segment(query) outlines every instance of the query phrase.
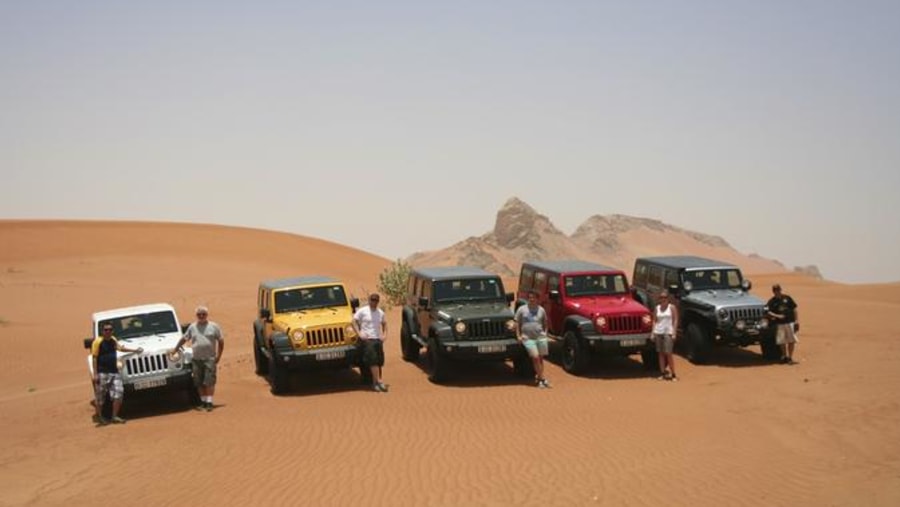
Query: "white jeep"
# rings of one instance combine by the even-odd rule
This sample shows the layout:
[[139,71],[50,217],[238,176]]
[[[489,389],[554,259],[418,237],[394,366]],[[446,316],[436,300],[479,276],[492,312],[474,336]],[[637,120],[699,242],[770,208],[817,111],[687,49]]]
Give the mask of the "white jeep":
[[[184,347],[183,352],[171,352],[183,334],[174,308],[170,304],[159,303],[95,312],[92,317],[92,338],[84,339],[84,346],[90,351],[92,343],[101,333],[102,326],[112,325],[114,338],[131,349],[143,348],[142,353],[118,352],[118,366],[126,393],[171,390],[185,390],[193,401],[197,399],[197,393],[192,381],[191,370],[192,349]],[[91,353],[87,356],[88,370],[92,378],[94,373]]]

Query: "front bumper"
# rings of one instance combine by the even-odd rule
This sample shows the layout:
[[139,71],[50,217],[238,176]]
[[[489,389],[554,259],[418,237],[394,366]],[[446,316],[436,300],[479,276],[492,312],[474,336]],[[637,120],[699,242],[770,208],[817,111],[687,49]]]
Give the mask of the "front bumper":
[[500,360],[518,357],[525,353],[524,348],[520,342],[514,338],[499,339],[478,341],[444,341],[439,343],[440,353],[444,356],[467,360]]
[[591,350],[598,353],[617,354],[631,354],[640,352],[653,347],[650,333],[636,333],[634,334],[604,335],[598,334],[593,334],[585,335],[584,338]]
[[143,378],[139,376],[131,377],[127,379],[123,378],[123,386],[126,393],[137,393],[181,390],[189,388],[193,386],[192,372],[190,367],[169,375],[161,375],[148,378]]
[[357,366],[361,354],[356,344],[308,350],[275,350],[275,362],[292,370],[324,369],[347,368]]

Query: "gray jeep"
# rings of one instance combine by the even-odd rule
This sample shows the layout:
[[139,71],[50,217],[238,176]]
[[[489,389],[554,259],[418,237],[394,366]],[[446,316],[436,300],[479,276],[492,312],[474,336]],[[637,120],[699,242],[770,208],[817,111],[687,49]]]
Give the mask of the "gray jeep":
[[759,343],[766,359],[778,358],[779,351],[769,327],[764,301],[749,293],[751,282],[743,277],[739,268],[724,262],[693,256],[665,256],[636,258],[632,281],[636,298],[652,310],[656,306],[658,293],[667,289],[679,310],[679,343],[686,357],[693,363],[698,364],[706,361],[713,346],[726,345],[743,347]]
[[413,269],[409,276],[407,290],[407,304],[402,308],[400,344],[403,359],[412,362],[418,360],[422,346],[426,348],[429,379],[437,384],[447,379],[451,360],[467,361],[478,360],[501,361],[512,359],[516,373],[524,377],[532,375],[531,364],[522,346],[516,339],[514,315],[510,305],[514,297],[512,293],[505,293],[502,281],[497,275],[475,267],[433,267]]

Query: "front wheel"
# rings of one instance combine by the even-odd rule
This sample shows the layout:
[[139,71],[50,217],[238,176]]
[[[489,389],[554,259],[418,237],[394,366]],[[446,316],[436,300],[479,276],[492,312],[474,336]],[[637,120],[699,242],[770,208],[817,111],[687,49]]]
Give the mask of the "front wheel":
[[702,364],[707,361],[711,347],[711,344],[707,332],[699,325],[695,323],[690,323],[687,328],[685,335],[685,354],[687,359],[694,364]]
[[642,362],[644,369],[648,371],[655,372],[659,370],[659,358],[658,354],[656,350],[642,350],[641,353]]
[[513,359],[514,374],[520,378],[529,379],[535,377],[534,364],[531,358],[525,352]]
[[590,361],[589,351],[585,349],[584,345],[578,338],[575,332],[570,330],[565,333],[563,339],[562,360],[564,370],[572,374],[579,374],[585,371]]
[[261,353],[261,345],[258,332],[254,325],[254,337],[253,341],[254,357],[255,373],[258,375],[267,375],[269,371],[269,363],[267,358]]
[[780,360],[782,353],[781,347],[776,342],[776,333],[775,329],[765,329],[760,339],[760,345],[763,358],[769,360]]
[[427,351],[429,363],[429,380],[434,383],[440,383],[446,380],[447,376],[447,359],[441,355],[437,341],[435,338],[430,338],[428,342],[428,347]]
[[274,352],[272,352],[269,361],[269,367],[270,387],[272,394],[279,395],[287,391],[289,378],[287,368],[277,362]]
[[412,338],[407,322],[404,320],[401,329],[401,334],[400,339],[402,358],[408,362],[414,362],[418,360],[420,353],[420,347],[418,342]]

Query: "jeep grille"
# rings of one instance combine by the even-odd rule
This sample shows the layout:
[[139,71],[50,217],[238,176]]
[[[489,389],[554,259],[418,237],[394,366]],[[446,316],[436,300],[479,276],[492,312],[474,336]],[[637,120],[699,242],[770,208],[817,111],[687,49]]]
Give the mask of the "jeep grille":
[[125,373],[129,376],[135,376],[153,374],[168,371],[168,359],[166,354],[156,354],[130,358],[125,361]]
[[607,329],[610,334],[628,334],[639,333],[643,331],[642,324],[642,317],[633,315],[621,315],[617,316],[607,317]]
[[466,334],[470,338],[478,340],[481,339],[494,339],[504,337],[505,333],[505,323],[501,321],[491,321],[487,322],[481,321],[468,321]]
[[747,307],[745,308],[740,308],[728,309],[728,311],[731,322],[735,322],[738,320],[743,320],[750,323],[763,319],[764,309],[760,307]]
[[343,327],[328,327],[318,329],[308,330],[306,333],[307,343],[309,348],[326,347],[344,344],[344,331]]

